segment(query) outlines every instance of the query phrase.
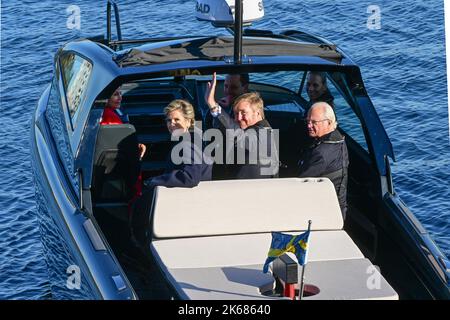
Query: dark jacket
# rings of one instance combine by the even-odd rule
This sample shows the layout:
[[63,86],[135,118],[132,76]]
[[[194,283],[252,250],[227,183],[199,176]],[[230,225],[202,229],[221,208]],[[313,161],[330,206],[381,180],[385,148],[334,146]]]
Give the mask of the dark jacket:
[[349,161],[347,148],[344,137],[336,130],[318,139],[315,139],[304,151],[299,162],[299,168],[298,177],[327,177],[333,182],[338,198],[341,209],[344,219],[347,211],[347,192],[348,170]]
[[[244,130],[240,128],[238,124],[225,112],[222,112],[217,118],[225,129],[232,129],[235,135],[234,144],[234,156],[233,163],[230,167],[231,175],[238,179],[247,179],[272,178],[278,176],[279,163],[277,147],[278,139],[272,139],[275,137],[274,132],[267,120],[262,120]],[[244,161],[239,161],[239,155],[243,152],[245,157]],[[266,142],[266,150],[261,150],[260,144]],[[256,143],[250,143],[252,136],[256,136]],[[265,134],[266,140],[262,140],[261,136]],[[256,159],[251,156],[256,155]],[[225,154],[230,155],[225,152]]]
[[[233,166],[227,165],[224,160],[224,163],[214,163],[212,171],[212,180],[221,180],[228,179],[234,177]],[[220,147],[223,151],[228,150],[227,147],[225,138],[226,136],[226,129],[218,119],[217,117],[213,117],[208,109],[205,118],[205,122],[204,124],[206,129],[214,128],[215,129],[219,129],[222,134],[223,138],[223,143]],[[222,112],[226,112],[233,120],[234,116],[233,107],[228,108],[221,108]],[[215,157],[215,152],[213,152],[212,156]]]
[[[204,158],[202,147],[202,139],[200,134],[197,130],[191,132],[184,135],[179,142],[174,143],[167,159],[165,172],[161,175],[152,178],[145,181],[145,186],[150,187],[158,186],[173,187],[180,187],[191,188],[197,186],[201,180],[202,181],[211,180],[212,169],[211,160]],[[175,151],[175,155],[180,155],[181,163],[175,164],[172,159],[172,152]],[[199,141],[200,145],[196,146],[194,141]],[[196,139],[198,140],[194,140],[194,135],[199,135]],[[183,150],[184,150],[189,151],[185,155]]]
[[[131,226],[132,239],[143,245],[148,238],[149,222],[149,217],[152,206],[154,191],[156,186],[191,188],[198,185],[200,181],[211,180],[212,166],[212,160],[208,158],[204,157],[201,134],[198,130],[195,129],[191,132],[187,133],[182,136],[179,142],[174,142],[171,151],[168,156],[167,166],[163,174],[144,181],[146,188],[141,196],[134,205],[131,221]],[[175,155],[180,155],[177,160],[182,160],[180,164],[173,163],[172,151],[175,151]],[[199,146],[195,145],[196,140],[200,142]],[[186,155],[184,151],[188,151]]]

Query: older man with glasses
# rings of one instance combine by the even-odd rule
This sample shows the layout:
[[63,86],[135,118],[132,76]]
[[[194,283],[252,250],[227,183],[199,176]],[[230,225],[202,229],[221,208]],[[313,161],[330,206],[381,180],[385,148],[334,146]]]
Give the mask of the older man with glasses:
[[311,138],[312,142],[304,151],[299,162],[299,168],[298,177],[328,177],[333,183],[336,191],[343,216],[345,220],[347,208],[347,203],[346,198],[347,194],[348,166],[349,162],[348,153],[344,137],[337,129],[337,121],[332,107],[327,102],[319,102],[312,105],[308,112],[305,120],[309,137]]

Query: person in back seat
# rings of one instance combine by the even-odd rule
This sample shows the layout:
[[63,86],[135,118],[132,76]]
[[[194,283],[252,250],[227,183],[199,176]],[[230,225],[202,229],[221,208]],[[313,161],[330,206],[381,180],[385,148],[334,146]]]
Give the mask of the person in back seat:
[[[129,122],[128,117],[121,112],[120,108],[122,99],[122,94],[119,86],[114,92],[107,102],[104,109],[100,125],[118,125],[123,124]],[[131,215],[131,207],[133,203],[142,193],[142,176],[143,175],[139,174],[136,181],[133,185],[132,191],[134,195],[129,202],[129,215]],[[145,144],[138,143],[139,156],[139,160],[141,160],[146,152],[146,148]]]
[[173,146],[168,158],[166,168],[164,173],[158,176],[152,177],[144,182],[145,189],[142,195],[136,202],[132,218],[132,233],[139,243],[145,240],[145,233],[148,223],[148,218],[153,198],[154,188],[157,186],[172,187],[191,188],[197,186],[200,181],[211,180],[212,172],[212,160],[206,157],[203,153],[202,133],[194,127],[195,119],[195,114],[193,106],[185,100],[178,99],[171,102],[164,110],[166,117],[166,124],[173,141],[181,141],[173,145]]
[[[223,90],[224,96],[217,103],[222,107],[223,111],[229,114],[231,118],[234,118],[233,109],[233,104],[236,99],[241,95],[248,92],[249,82],[249,74],[228,74],[225,79]],[[220,121],[211,116],[210,112],[208,112],[205,117],[206,127],[209,128],[213,127],[219,129],[223,128]]]
[[[127,116],[122,113],[120,109],[122,98],[120,87],[114,91],[114,92],[107,102],[105,106],[104,110],[100,124],[103,125],[110,125],[128,123],[129,121]],[[138,143],[140,155],[140,159],[142,159],[146,151],[146,147],[145,144]]]
[[327,83],[326,72],[309,72],[306,84],[306,88],[307,94],[310,100],[308,103],[306,113],[312,105],[317,102],[327,102],[334,110],[334,98],[328,88]]

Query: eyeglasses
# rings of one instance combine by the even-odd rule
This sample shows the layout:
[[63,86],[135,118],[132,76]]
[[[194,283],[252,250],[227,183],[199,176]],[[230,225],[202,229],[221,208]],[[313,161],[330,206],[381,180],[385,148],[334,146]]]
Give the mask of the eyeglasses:
[[314,126],[315,126],[319,123],[325,121],[330,121],[329,119],[317,120],[309,120],[305,119],[304,121],[306,125],[311,124]]

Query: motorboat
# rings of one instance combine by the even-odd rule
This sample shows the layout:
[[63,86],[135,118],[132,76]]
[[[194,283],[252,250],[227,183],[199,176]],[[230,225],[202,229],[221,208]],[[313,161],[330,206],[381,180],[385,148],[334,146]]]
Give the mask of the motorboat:
[[[52,295],[56,299],[257,299],[270,300],[289,299],[283,293],[284,279],[273,272],[262,273],[273,230],[295,234],[306,231],[308,220],[312,221],[308,264],[300,268],[289,254],[275,265],[292,269],[296,276],[305,267],[305,300],[382,299],[450,299],[450,262],[394,189],[390,162],[395,160],[393,147],[366,89],[359,67],[335,44],[319,36],[296,30],[288,30],[278,33],[250,28],[249,24],[263,15],[262,1],[216,1],[196,1],[197,18],[228,29],[230,36],[198,35],[165,38],[123,39],[117,3],[109,0],[107,4],[107,29],[105,35],[67,42],[55,53],[52,80],[45,88],[34,112],[31,129],[32,163],[39,224]],[[135,164],[144,179],[159,175],[164,169],[171,143],[164,121],[164,108],[173,99],[186,99],[195,106],[196,118],[207,129],[206,116],[209,111],[204,99],[205,90],[214,72],[218,74],[217,93],[222,91],[225,75],[247,73],[250,77],[249,90],[258,92],[263,97],[266,118],[279,133],[279,178],[254,180],[218,179],[202,182],[195,188],[156,188],[150,213],[146,241],[137,246],[130,233],[129,188],[123,176],[136,175]],[[348,187],[348,212],[344,222],[332,183],[321,177],[299,178],[295,175],[298,148],[304,132],[304,114],[310,104],[305,89],[308,72],[320,72],[326,75],[329,90],[333,96],[339,131],[345,136],[350,159]],[[114,125],[100,125],[106,101],[119,86],[123,93],[121,110],[128,116],[129,123]],[[125,146],[145,144],[150,151],[140,162],[126,154]],[[112,16],[114,12],[117,37],[112,37]],[[246,199],[226,202],[216,201],[225,194],[227,199]]]

